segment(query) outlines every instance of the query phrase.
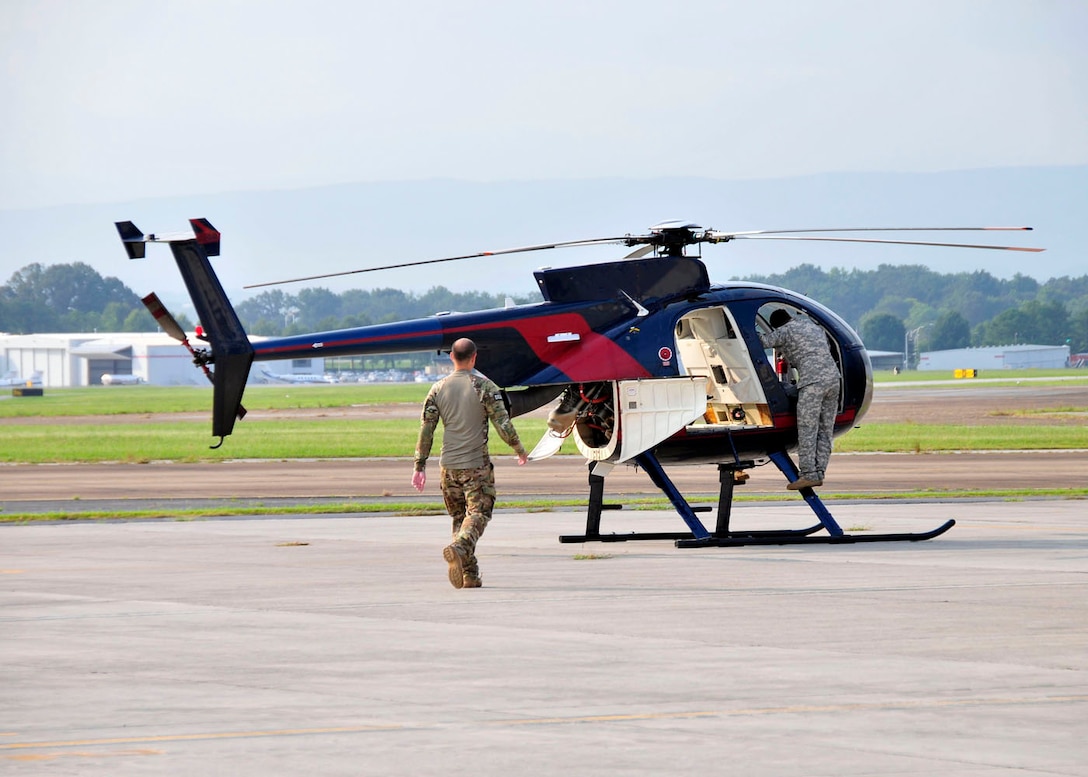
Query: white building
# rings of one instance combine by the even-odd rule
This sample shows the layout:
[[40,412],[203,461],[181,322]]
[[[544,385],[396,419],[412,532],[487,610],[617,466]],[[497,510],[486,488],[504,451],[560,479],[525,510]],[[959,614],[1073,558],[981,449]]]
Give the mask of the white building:
[[[195,364],[187,349],[166,334],[158,333],[111,333],[101,334],[71,333],[20,335],[0,334],[0,376],[12,372],[21,377],[27,378],[41,371],[43,387],[68,387],[101,385],[103,375],[133,375],[139,382],[160,385],[207,385],[207,378]],[[250,382],[266,382],[261,369],[277,372],[324,374],[324,358],[292,360],[287,370],[283,363],[269,362],[254,363],[250,373]],[[205,345],[193,336],[190,341],[196,349]]]
[[873,371],[890,370],[904,367],[904,352],[882,351],[867,350]]
[[1009,345],[925,352],[921,352],[917,370],[929,370],[952,371],[960,369],[973,369],[982,372],[1006,369],[1052,368],[1063,368],[1069,366],[1070,350],[1068,346],[1024,345]]

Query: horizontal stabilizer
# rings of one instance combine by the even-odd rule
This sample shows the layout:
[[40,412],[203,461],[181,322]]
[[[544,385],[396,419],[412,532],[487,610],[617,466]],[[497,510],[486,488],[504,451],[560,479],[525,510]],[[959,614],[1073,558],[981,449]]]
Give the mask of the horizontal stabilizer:
[[176,243],[195,240],[202,248],[206,256],[218,256],[220,252],[220,233],[206,218],[190,219],[192,232],[162,233],[144,234],[130,221],[114,222],[130,259],[145,258],[146,243]]
[[131,221],[115,222],[115,224],[127,252],[129,259],[141,259],[145,257],[146,247],[145,235]]

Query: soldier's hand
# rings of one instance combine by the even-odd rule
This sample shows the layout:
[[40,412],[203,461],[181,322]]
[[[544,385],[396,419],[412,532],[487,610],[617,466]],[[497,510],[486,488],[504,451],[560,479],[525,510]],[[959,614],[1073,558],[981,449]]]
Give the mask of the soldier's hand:
[[519,454],[517,458],[518,460],[518,466],[522,466],[526,464],[528,460],[528,454]]
[[426,481],[426,476],[425,471],[414,471],[411,481],[412,486],[419,492],[423,492]]

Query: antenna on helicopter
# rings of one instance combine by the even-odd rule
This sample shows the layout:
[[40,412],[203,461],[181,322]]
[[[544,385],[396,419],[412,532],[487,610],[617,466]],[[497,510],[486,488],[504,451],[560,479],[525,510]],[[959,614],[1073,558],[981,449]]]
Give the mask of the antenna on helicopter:
[[647,234],[574,240],[487,251],[441,258],[406,262],[246,285],[245,289],[257,288],[338,277],[349,275],[470,259],[571,247],[616,244],[639,248],[625,258],[639,259],[652,252],[656,255],[670,257],[684,256],[687,246],[705,243],[716,244],[742,239],[764,239],[888,244],[1040,252],[1044,248],[911,240],[825,236],[811,233],[983,231],[1032,231],[1032,227],[1015,226],[977,227],[865,227],[738,231],[730,232],[706,229],[695,223],[682,220],[670,220],[651,226]]

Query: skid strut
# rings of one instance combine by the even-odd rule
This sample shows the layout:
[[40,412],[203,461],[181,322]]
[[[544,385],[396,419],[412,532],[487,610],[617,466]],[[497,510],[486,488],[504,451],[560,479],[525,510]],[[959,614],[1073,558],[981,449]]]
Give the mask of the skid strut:
[[[707,530],[696,514],[711,508],[693,508],[668,477],[660,463],[652,453],[647,451],[638,455],[635,460],[669,499],[690,531],[684,532],[637,532],[601,534],[600,527],[602,511],[621,509],[621,505],[604,503],[604,476],[594,471],[602,464],[590,464],[586,532],[581,535],[560,535],[560,543],[615,542],[646,540],[673,540],[677,548],[706,547],[726,547],[750,545],[823,544],[846,544],[863,542],[924,541],[943,534],[956,523],[953,519],[930,531],[914,533],[867,534],[851,535],[844,532],[815,492],[810,488],[799,489],[799,493],[818,518],[819,523],[803,529],[736,531],[730,529],[731,510],[737,472],[754,466],[754,462],[738,462],[734,465],[718,464],[720,486],[716,525],[713,532]],[[771,459],[791,483],[798,478],[798,473],[789,456],[783,450],[769,454]],[[811,536],[823,529],[827,535]],[[610,469],[610,465],[604,465],[605,476]]]

